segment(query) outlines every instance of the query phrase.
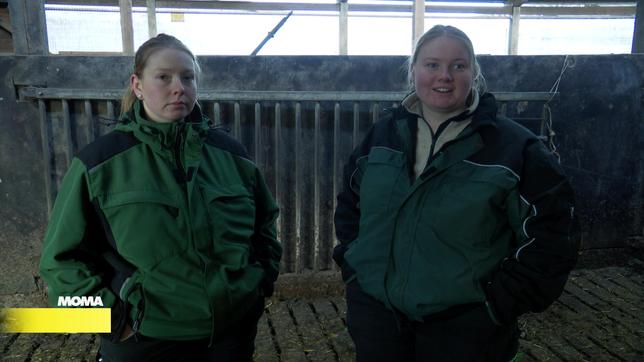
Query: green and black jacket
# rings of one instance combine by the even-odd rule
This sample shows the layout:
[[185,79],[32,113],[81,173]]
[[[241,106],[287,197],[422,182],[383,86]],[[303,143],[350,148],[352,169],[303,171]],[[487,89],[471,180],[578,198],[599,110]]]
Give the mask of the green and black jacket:
[[256,165],[249,160],[243,147],[221,131],[210,128],[198,105],[185,120],[169,124],[152,123],[143,117],[141,104],[137,101],[130,112],[124,115],[115,130],[91,143],[74,158],[61,186],[46,233],[40,264],[41,275],[47,283],[50,304],[56,305],[58,296],[100,296],[106,307],[112,307],[112,340],[117,339],[125,323],[130,323],[136,332],[159,339],[184,340],[207,338],[219,335],[244,316],[262,295],[270,294],[278,273],[282,248],[276,238],[275,221],[278,215],[278,209]]
[[[558,162],[534,134],[511,120],[497,116],[496,102],[492,94],[485,94],[471,117],[471,123],[453,140],[447,143],[429,159],[423,172],[416,179],[413,172],[417,115],[399,107],[386,113],[382,120],[375,124],[352,154],[344,171],[343,191],[339,194],[335,218],[336,234],[341,243],[334,249],[334,259],[341,266],[346,283],[356,279],[363,290],[392,309],[397,309],[411,319],[419,320],[454,307],[471,303],[486,303],[492,319],[499,324],[508,323],[527,311],[542,311],[559,296],[576,261],[578,245],[573,192]],[[457,116],[452,121],[464,118]]]

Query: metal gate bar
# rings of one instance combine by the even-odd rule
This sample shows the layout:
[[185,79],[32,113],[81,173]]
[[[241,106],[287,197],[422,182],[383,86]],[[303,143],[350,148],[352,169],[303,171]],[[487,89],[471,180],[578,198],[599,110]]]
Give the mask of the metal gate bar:
[[[282,210],[277,228],[285,249],[282,272],[303,273],[337,269],[331,259],[331,250],[336,241],[332,220],[340,185],[343,165],[350,152],[358,145],[366,130],[378,120],[382,104],[393,105],[404,96],[405,92],[225,92],[203,91],[198,94],[202,108],[213,120],[215,124],[230,128],[231,135],[247,147],[262,171]],[[110,120],[115,121],[115,109],[121,94],[121,90],[86,90],[25,87],[18,90],[22,99],[35,99],[39,109],[47,203],[50,210],[57,192],[58,185],[74,154],[88,143],[110,130]],[[500,103],[499,114],[508,112],[508,102],[535,102],[543,104],[552,97],[551,93],[530,92],[526,93],[494,93]]]

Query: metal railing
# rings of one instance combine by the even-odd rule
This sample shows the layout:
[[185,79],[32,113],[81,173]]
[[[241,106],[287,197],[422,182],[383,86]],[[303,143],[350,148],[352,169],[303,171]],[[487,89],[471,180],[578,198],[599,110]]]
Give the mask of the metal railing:
[[[296,272],[336,270],[330,256],[336,241],[332,219],[342,175],[342,167],[348,156],[371,125],[376,122],[382,108],[395,106],[405,96],[406,92],[301,92],[213,91],[205,90],[198,93],[202,109],[215,123],[230,130],[232,136],[243,144],[263,172],[281,210],[277,231],[284,245],[283,272]],[[19,90],[20,99],[37,101],[40,118],[47,203],[51,210],[59,184],[75,153],[87,144],[111,129],[111,125],[118,115],[118,104],[122,90],[68,89],[25,87]],[[525,110],[532,104],[536,106],[535,116],[523,118],[520,122],[539,122],[543,106],[553,95],[545,92],[494,92],[501,106],[499,112],[505,115],[509,110],[508,105],[516,103],[516,109]],[[530,127],[539,133],[539,127]]]

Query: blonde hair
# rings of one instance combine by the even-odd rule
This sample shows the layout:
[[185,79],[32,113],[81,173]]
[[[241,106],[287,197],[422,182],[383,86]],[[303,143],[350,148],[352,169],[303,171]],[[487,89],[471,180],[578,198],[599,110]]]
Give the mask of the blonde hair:
[[408,60],[407,68],[408,82],[411,91],[415,86],[414,82],[413,67],[417,59],[420,49],[427,43],[442,36],[446,36],[461,41],[467,50],[473,70],[473,83],[472,88],[476,90],[480,96],[487,90],[486,83],[475,55],[473,45],[470,39],[465,33],[456,27],[443,25],[435,25],[421,36],[417,41],[412,55]]
[[[189,50],[187,46],[178,39],[170,35],[161,33],[143,43],[138,49],[135,55],[134,69],[133,72],[137,77],[141,78],[144,70],[151,55],[160,50],[165,49],[176,49],[185,52],[194,60],[196,75],[200,72],[199,64],[194,54]],[[121,101],[121,114],[127,113],[132,107],[137,98],[129,84],[124,90],[124,91]]]

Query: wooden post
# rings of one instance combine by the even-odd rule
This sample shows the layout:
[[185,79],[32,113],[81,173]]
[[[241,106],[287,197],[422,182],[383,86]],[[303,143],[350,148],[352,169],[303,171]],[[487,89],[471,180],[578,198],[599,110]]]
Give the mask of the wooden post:
[[147,0],[147,10],[148,26],[148,30],[149,38],[155,37],[157,35],[156,16],[156,0]]
[[632,47],[632,53],[644,53],[644,4],[640,0],[637,4],[636,13],[635,24],[633,36]]
[[122,45],[123,53],[127,55],[134,55],[133,25],[132,16],[132,0],[119,0],[121,25]]
[[519,27],[520,21],[521,5],[522,1],[514,1],[512,7],[512,15],[509,32],[508,51],[508,55],[517,55],[518,53]]
[[412,51],[414,48],[417,40],[422,36],[424,32],[425,12],[425,0],[414,0],[413,7],[413,18],[412,25],[413,29],[412,40]]
[[46,0],[11,0],[9,3],[9,10],[11,21],[13,44],[15,54],[20,55],[44,55],[49,54],[44,5]]
[[339,55],[348,55],[348,5],[347,0],[339,0],[339,6],[340,10],[339,15]]

